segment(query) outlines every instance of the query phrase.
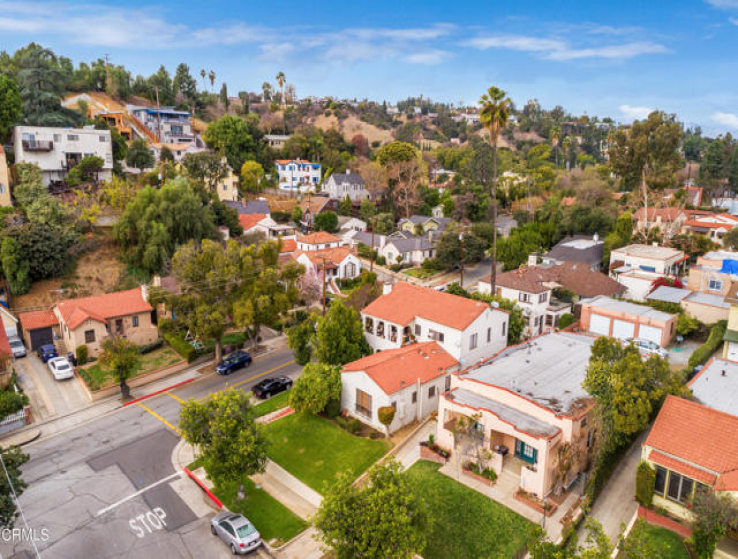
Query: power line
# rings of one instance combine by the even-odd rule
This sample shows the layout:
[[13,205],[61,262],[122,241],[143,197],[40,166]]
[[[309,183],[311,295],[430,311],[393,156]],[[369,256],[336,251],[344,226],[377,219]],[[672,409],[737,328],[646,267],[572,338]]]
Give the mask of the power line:
[[0,451],[0,463],[1,463],[7,479],[8,479],[9,486],[15,503],[19,511],[24,523],[30,534],[30,540],[35,552],[37,557],[40,558],[40,554],[36,545],[35,540],[33,536],[33,532],[30,527],[27,521],[24,513],[18,498],[11,479],[8,472],[4,462],[3,456],[2,456],[4,452]]

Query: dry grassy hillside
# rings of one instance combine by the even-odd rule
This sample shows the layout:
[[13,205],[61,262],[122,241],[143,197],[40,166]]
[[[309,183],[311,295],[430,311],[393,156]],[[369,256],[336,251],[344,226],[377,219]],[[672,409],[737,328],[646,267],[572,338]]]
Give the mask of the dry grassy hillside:
[[309,119],[309,123],[325,131],[334,128],[338,129],[346,140],[349,141],[357,134],[361,134],[366,137],[370,145],[374,142],[378,142],[384,144],[390,142],[394,139],[390,130],[384,130],[373,125],[362,121],[354,115],[350,115],[345,119],[339,122],[335,115],[327,117],[321,114],[316,117]]

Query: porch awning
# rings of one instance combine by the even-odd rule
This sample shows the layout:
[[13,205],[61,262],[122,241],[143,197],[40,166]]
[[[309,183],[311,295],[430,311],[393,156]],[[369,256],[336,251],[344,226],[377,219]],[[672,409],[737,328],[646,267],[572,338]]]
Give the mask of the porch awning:
[[559,428],[514,408],[464,389],[458,388],[444,395],[447,400],[481,411],[486,411],[496,416],[502,421],[509,424],[519,431],[537,438],[550,438],[560,432]]

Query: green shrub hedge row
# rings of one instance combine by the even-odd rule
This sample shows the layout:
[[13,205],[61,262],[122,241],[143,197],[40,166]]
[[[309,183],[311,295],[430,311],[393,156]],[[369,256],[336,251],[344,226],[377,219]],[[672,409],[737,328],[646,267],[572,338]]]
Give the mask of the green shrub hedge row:
[[193,362],[198,356],[198,352],[191,344],[175,333],[171,332],[163,333],[163,339],[178,353],[189,363]]
[[706,341],[693,352],[689,359],[688,363],[690,368],[694,368],[698,365],[705,363],[713,354],[722,342],[727,328],[727,321],[723,320],[718,322],[712,328]]

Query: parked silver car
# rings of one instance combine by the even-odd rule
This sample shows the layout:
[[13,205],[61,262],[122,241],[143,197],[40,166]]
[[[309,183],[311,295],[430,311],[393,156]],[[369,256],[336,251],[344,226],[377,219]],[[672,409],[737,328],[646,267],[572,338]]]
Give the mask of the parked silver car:
[[666,350],[656,343],[650,340],[639,338],[630,338],[625,342],[632,343],[637,348],[642,355],[649,356],[654,354],[664,358],[668,358],[668,351]]
[[257,549],[263,542],[259,533],[250,521],[242,515],[228,511],[215,515],[211,521],[211,532],[221,538],[230,548],[234,555],[245,554]]
[[8,337],[9,344],[14,358],[19,358],[26,356],[26,349],[23,343],[20,338],[16,336]]

